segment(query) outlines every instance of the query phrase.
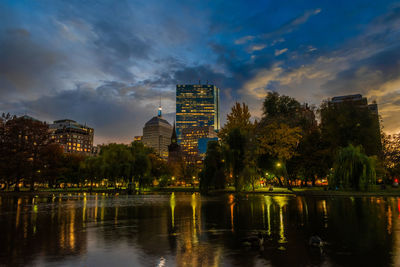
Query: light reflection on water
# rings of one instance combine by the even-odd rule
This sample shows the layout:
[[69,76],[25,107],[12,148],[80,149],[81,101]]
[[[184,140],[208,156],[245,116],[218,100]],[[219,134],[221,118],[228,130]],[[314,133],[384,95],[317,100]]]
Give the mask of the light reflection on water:
[[[162,195],[120,196],[101,194],[54,195],[36,198],[0,195],[0,265],[61,266],[267,266],[400,266],[400,199],[379,197],[357,198],[338,197],[314,198],[274,195],[237,196],[233,194],[215,197],[205,197],[198,194],[171,193]],[[245,246],[242,240],[260,232],[266,237],[262,248]],[[308,238],[317,233],[326,243],[323,251],[311,249],[308,245]]]

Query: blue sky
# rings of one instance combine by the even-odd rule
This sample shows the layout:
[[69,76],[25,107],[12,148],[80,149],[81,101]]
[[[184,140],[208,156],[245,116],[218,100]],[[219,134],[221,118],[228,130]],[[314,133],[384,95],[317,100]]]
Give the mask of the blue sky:
[[249,104],[254,117],[260,117],[262,100],[269,90],[296,97],[299,101],[318,105],[325,99],[338,95],[360,93],[377,102],[384,122],[384,130],[391,133],[400,131],[400,5],[393,1],[154,1],[80,1],[68,0],[4,1],[0,3],[0,112],[8,112],[20,115],[25,113],[46,121],[69,118],[95,127],[95,142],[130,142],[134,135],[140,135],[145,122],[154,116],[161,96],[165,115],[172,123],[175,110],[175,84],[202,82],[215,83],[221,90],[221,120],[225,120],[226,114],[236,100]]

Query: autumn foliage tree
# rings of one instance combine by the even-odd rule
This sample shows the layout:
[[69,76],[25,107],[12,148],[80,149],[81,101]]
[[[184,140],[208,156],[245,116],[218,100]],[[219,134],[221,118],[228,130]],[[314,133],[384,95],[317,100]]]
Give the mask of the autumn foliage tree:
[[3,114],[1,119],[0,144],[1,150],[0,148],[1,173],[8,183],[15,183],[15,191],[19,191],[19,184],[22,179],[30,183],[30,189],[34,191],[34,185],[40,174],[42,165],[44,164],[43,157],[45,149],[51,141],[49,137],[48,125],[27,116],[17,117]]

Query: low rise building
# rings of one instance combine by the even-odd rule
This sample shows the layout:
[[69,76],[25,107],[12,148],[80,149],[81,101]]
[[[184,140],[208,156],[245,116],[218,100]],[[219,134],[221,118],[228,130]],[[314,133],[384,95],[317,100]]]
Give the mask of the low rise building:
[[93,149],[94,129],[85,125],[80,124],[73,120],[67,119],[62,120],[58,120],[53,122],[55,123],[49,125],[49,129],[51,136],[51,138],[63,148],[65,153],[73,153],[92,154]]

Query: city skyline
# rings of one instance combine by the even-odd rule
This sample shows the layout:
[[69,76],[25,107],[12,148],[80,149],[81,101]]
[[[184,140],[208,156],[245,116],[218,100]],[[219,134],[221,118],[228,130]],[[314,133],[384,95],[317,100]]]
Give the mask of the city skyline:
[[293,2],[285,6],[274,2],[246,3],[229,3],[221,2],[205,3],[173,1],[164,5],[150,1],[90,1],[83,3],[79,1],[3,1],[0,6],[0,111],[20,115],[27,114],[38,119],[48,121],[67,119],[85,122],[96,130],[95,144],[114,142],[130,142],[134,136],[141,134],[141,127],[156,111],[161,96],[166,118],[171,124],[175,116],[175,84],[196,84],[200,80],[220,87],[221,127],[234,101],[247,103],[253,116],[259,118],[261,114],[261,103],[266,93],[273,90],[296,98],[301,102],[319,105],[322,100],[339,95],[360,94],[367,97],[369,102],[376,100],[383,119],[384,130],[389,133],[400,133],[399,48],[400,6],[393,1],[357,1],[338,3]]

